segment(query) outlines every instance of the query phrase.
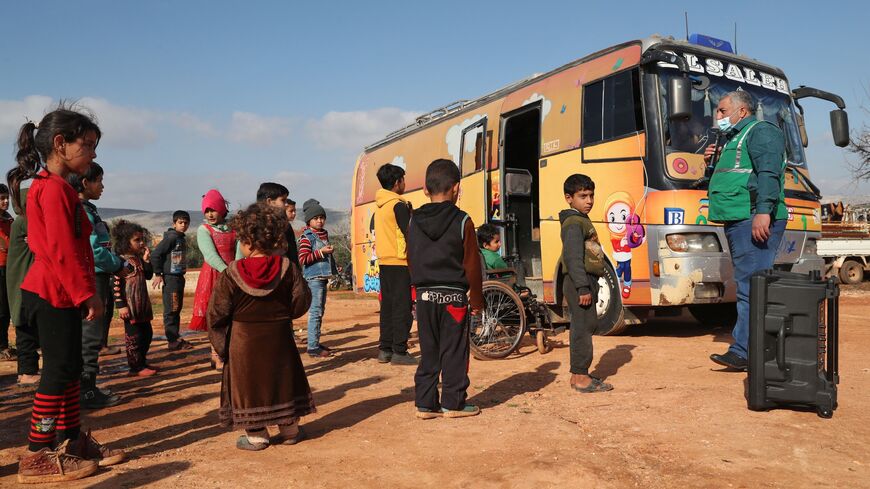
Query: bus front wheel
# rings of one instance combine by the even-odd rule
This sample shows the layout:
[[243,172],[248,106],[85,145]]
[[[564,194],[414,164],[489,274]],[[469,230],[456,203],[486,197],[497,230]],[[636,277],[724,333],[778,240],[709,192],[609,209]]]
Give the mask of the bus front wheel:
[[617,335],[623,333],[629,326],[625,321],[625,314],[623,306],[619,281],[612,267],[608,263],[605,267],[605,272],[603,276],[598,279],[598,300],[596,306],[596,310],[598,318],[598,324],[594,334],[601,335]]

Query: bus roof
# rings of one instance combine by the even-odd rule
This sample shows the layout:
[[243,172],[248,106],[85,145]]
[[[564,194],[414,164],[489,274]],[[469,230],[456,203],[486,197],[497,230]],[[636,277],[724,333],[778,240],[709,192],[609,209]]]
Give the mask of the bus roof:
[[364,153],[371,151],[401,138],[430,126],[448,117],[471,111],[475,108],[502,97],[542,79],[546,78],[595,58],[634,44],[641,44],[643,53],[654,47],[668,48],[670,47],[682,50],[688,50],[716,57],[730,59],[736,59],[745,64],[752,65],[785,78],[784,74],[781,69],[761,62],[753,58],[705,47],[682,40],[657,35],[653,35],[644,39],[631,41],[612,46],[578,59],[545,73],[538,73],[510,84],[495,91],[473,100],[459,100],[421,115],[408,125],[390,133],[380,140],[364,148]]

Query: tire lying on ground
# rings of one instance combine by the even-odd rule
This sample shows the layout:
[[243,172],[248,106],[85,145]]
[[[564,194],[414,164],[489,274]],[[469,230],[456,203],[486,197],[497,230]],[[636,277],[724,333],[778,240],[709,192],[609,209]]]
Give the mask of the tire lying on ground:
[[604,276],[600,277],[598,282],[599,286],[596,308],[598,319],[598,323],[594,333],[597,335],[617,335],[622,333],[630,326],[625,321],[625,312],[623,306],[619,281],[612,267],[606,263]]

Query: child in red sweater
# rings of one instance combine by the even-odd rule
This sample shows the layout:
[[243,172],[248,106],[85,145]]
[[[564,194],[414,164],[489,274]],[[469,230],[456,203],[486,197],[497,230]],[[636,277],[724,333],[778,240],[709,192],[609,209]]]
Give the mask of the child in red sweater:
[[95,150],[101,135],[99,127],[86,115],[62,107],[44,116],[38,127],[32,121],[24,124],[19,133],[16,158],[18,165],[8,173],[11,194],[17,208],[21,208],[20,185],[23,180],[34,179],[27,196],[28,243],[36,258],[21,285],[23,305],[28,324],[37,324],[43,356],[42,375],[35,396],[29,439],[29,453],[19,462],[18,481],[24,483],[56,482],[80,479],[96,472],[99,465],[112,465],[126,458],[122,451],[108,449],[95,441],[88,432],[81,433],[79,412],[82,326],[82,316],[91,321],[103,314],[103,306],[96,294],[93,256],[89,239],[91,226],[76,192],[64,178],[70,173],[85,174],[96,155]]

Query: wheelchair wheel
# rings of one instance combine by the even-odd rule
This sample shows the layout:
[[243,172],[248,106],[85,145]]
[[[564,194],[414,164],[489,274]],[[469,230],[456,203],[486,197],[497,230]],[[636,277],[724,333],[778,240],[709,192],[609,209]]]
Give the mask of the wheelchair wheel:
[[497,359],[506,357],[517,348],[525,331],[526,319],[526,314],[521,300],[511,287],[499,282],[487,281],[483,285],[484,308],[480,320],[472,323],[470,329],[470,344],[472,352],[477,359]]

